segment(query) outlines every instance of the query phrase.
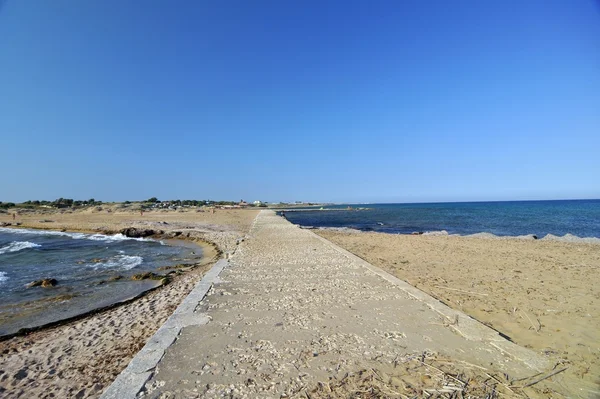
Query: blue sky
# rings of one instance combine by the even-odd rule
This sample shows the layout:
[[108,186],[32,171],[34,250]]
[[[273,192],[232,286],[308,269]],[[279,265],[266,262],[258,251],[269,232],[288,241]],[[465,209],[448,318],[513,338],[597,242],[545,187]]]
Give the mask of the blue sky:
[[4,172],[0,186],[0,201],[92,197],[106,201],[149,198],[214,199],[399,202],[579,198],[600,198],[600,6],[591,0],[495,1],[250,1],[0,0],[0,168]]

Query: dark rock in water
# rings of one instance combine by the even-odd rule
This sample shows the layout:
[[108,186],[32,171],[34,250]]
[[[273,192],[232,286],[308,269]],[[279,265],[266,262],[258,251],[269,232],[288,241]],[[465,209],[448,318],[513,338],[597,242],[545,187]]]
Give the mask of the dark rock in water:
[[175,270],[183,268],[188,268],[194,266],[194,264],[187,264],[181,263],[183,264],[179,264],[166,266],[159,267],[158,270]]
[[411,235],[421,235],[424,233],[421,231],[419,232],[412,232]]
[[134,238],[142,238],[150,236],[157,234],[161,234],[164,232],[161,230],[146,229],[130,227],[128,228],[124,228],[119,232],[127,237]]
[[44,288],[52,287],[56,286],[58,283],[57,279],[51,278],[46,278],[48,279],[37,280],[32,282],[27,285],[27,288],[30,288],[40,286]]
[[149,279],[156,280],[160,280],[164,278],[165,278],[165,276],[156,274],[152,272],[146,272],[142,273],[136,274],[131,277],[131,279],[136,281]]
[[53,287],[57,285],[58,283],[58,281],[56,279],[52,278],[50,279],[46,279],[42,280],[41,286],[44,288]]
[[99,281],[96,285],[103,285],[107,283],[118,281],[124,278],[124,277],[120,275],[115,275],[117,276],[113,276],[106,280]]
[[535,240],[539,239],[538,238],[538,236],[536,235],[532,235],[532,238]]

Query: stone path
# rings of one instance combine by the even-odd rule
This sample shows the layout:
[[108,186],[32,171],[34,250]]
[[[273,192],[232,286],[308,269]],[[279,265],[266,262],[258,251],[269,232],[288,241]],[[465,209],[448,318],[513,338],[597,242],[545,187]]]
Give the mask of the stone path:
[[[204,298],[194,307],[186,306],[191,319],[205,320],[183,326],[175,342],[170,344],[156,367],[146,366],[144,379],[151,375],[140,395],[151,398],[192,397],[293,397],[321,381],[365,368],[389,365],[402,354],[429,351],[499,371],[509,371],[512,376],[530,375],[547,367],[545,359],[504,339],[498,333],[463,314],[449,308],[427,295],[312,233],[291,224],[271,211],[263,211],[257,216],[248,238],[242,242]],[[138,392],[139,387],[134,389],[131,398]]]

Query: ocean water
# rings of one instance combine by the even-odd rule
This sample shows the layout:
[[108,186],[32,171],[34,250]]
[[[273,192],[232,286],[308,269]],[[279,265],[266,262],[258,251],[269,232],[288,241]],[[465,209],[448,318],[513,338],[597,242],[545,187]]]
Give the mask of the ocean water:
[[410,234],[414,232],[425,232],[446,231],[450,234],[468,235],[479,233],[489,233],[499,236],[517,236],[533,234],[540,238],[550,234],[557,236],[572,235],[579,237],[591,237],[600,238],[600,200],[562,200],[558,201],[527,201],[493,202],[386,204],[356,204],[350,205],[353,209],[347,210],[348,205],[327,206],[322,210],[285,211],[286,218],[293,223],[307,227],[336,227],[399,234]]
[[[166,244],[157,240],[128,238],[122,235],[87,234],[50,231],[0,228],[0,335],[7,335],[25,327],[34,327],[67,318],[130,298],[157,285],[157,281],[148,280],[138,281],[131,280],[132,275],[144,272],[157,272],[159,268],[179,263],[193,263],[202,257],[201,249],[195,245],[178,242]],[[54,287],[48,288],[36,287],[26,288],[31,281],[54,277],[59,283]],[[116,276],[122,276],[118,281],[112,281]]]

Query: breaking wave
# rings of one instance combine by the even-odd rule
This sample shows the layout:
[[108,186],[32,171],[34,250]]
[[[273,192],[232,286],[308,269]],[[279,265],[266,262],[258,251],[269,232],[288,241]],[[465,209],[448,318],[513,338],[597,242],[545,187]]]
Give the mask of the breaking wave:
[[91,266],[95,269],[109,268],[113,268],[123,270],[129,270],[134,268],[139,265],[143,263],[143,258],[140,256],[122,255],[118,255],[108,259],[104,262],[95,263]]
[[23,242],[19,241],[14,241],[16,242],[12,242],[6,246],[0,248],[0,254],[15,252],[26,249],[40,247],[41,245],[26,241]]
[[47,230],[21,229],[0,228],[0,232],[3,232],[15,234],[21,234],[47,236],[60,236],[69,237],[75,239],[87,239],[97,241],[105,241],[110,242],[130,240],[154,242],[155,240],[144,238],[139,238],[127,237],[122,234],[106,235],[97,233],[95,234],[90,234],[71,232],[67,232]]

